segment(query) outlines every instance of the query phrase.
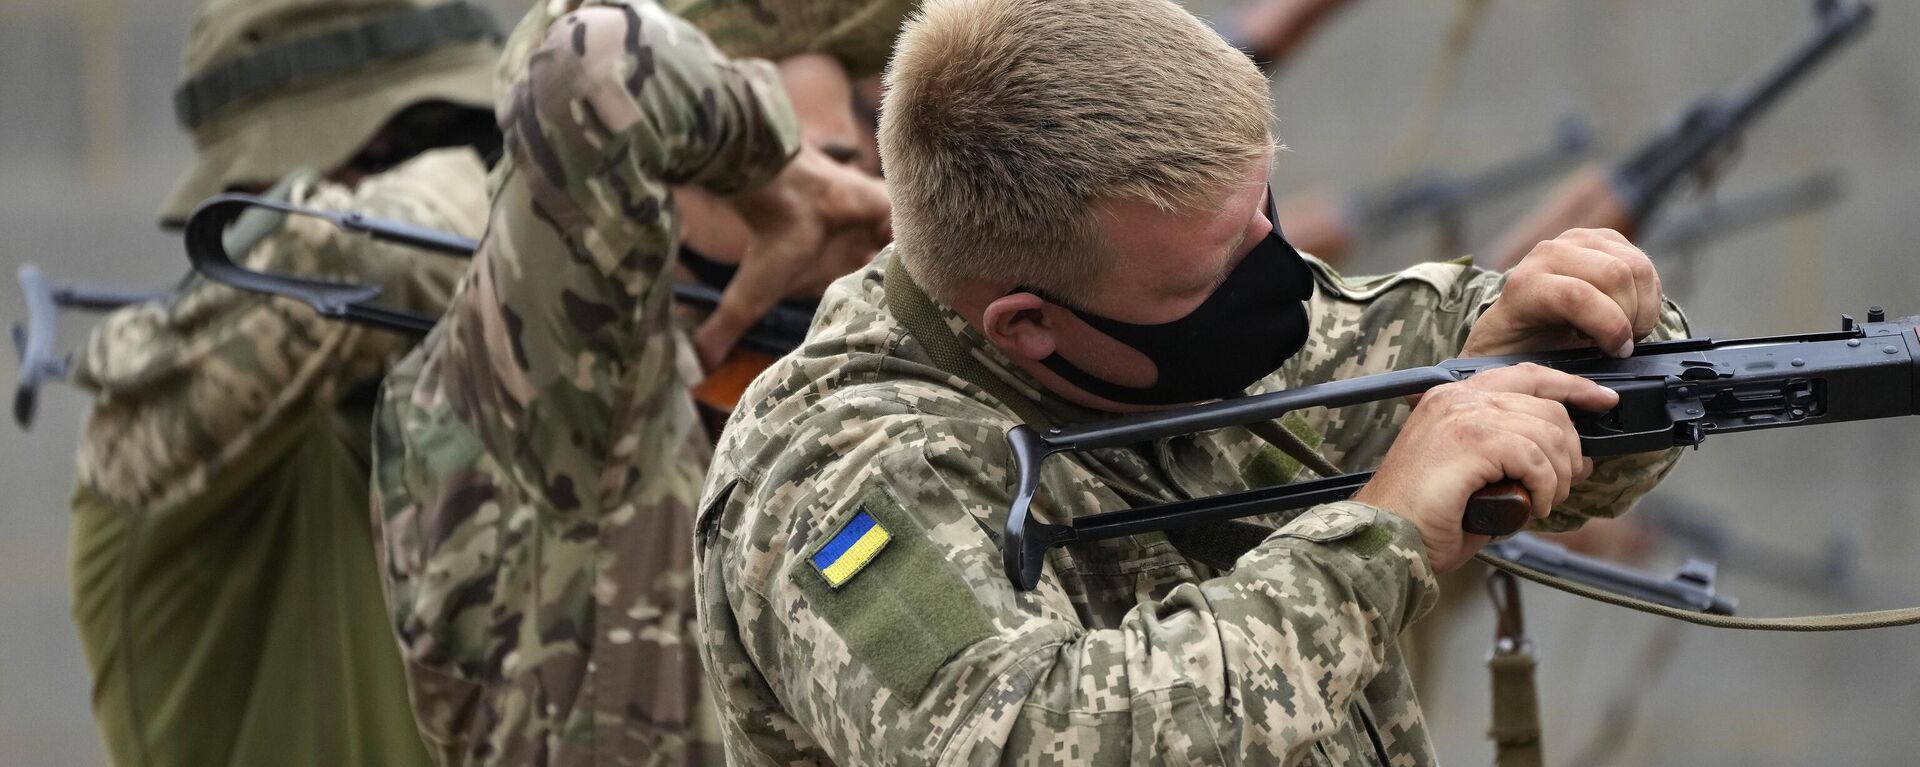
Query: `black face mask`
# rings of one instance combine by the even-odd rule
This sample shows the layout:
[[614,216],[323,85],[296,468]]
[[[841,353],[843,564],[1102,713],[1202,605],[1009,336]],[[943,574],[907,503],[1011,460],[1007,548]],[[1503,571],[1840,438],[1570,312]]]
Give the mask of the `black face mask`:
[[[1148,387],[1123,386],[1094,376],[1055,353],[1041,361],[1048,369],[1085,391],[1116,402],[1143,405],[1173,405],[1234,396],[1273,372],[1304,346],[1309,324],[1305,302],[1313,295],[1313,280],[1305,261],[1283,237],[1276,221],[1274,230],[1247,254],[1210,297],[1186,316],[1165,323],[1146,325],[1127,323],[1077,309],[1030,288],[1019,288],[1014,292],[1029,292],[1066,308],[1095,329],[1140,352],[1154,363],[1159,375]],[[1269,192],[1267,217],[1274,221],[1274,205]]]

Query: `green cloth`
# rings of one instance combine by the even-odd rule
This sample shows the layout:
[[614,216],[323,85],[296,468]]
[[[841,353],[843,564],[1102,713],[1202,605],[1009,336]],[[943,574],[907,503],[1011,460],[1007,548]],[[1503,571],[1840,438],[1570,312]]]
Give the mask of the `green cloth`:
[[72,562],[74,616],[94,678],[93,707],[115,765],[149,767],[431,765],[414,726],[377,576],[368,509],[368,412],[360,409],[312,413],[252,454],[191,501],[164,510],[140,511],[115,504],[83,487],[75,493]]

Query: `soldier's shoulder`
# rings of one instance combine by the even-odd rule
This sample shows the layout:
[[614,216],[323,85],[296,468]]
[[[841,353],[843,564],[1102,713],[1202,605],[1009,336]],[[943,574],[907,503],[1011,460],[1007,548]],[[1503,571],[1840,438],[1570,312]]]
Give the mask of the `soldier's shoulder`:
[[[383,173],[371,175],[353,187],[319,180],[297,185],[291,193],[294,203],[324,210],[352,210],[372,216],[475,236],[484,228],[488,207],[486,166],[478,154],[469,147],[450,147],[425,151]],[[339,230],[326,222],[305,217],[288,217],[287,225],[306,227],[324,235],[360,237]]]
[[1442,300],[1446,297],[1462,294],[1466,286],[1473,281],[1498,276],[1473,266],[1469,258],[1420,263],[1396,272],[1369,276],[1345,276],[1326,263],[1308,255],[1305,259],[1314,276],[1317,287],[1316,300],[1323,302],[1368,303],[1394,291],[1417,291]]

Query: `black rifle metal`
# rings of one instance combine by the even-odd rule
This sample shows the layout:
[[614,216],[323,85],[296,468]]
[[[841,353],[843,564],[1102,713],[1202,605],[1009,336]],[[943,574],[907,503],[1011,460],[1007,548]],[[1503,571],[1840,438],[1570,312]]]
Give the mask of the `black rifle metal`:
[[1499,559],[1600,589],[1675,608],[1719,615],[1734,615],[1738,599],[1717,593],[1716,585],[1717,565],[1710,561],[1689,557],[1674,576],[1662,578],[1640,570],[1570,551],[1563,546],[1524,533],[1486,545],[1483,552]]
[[[1911,415],[1916,412],[1915,370],[1920,364],[1920,316],[1888,322],[1875,306],[1864,324],[1844,315],[1840,331],[1727,340],[1691,339],[1640,344],[1629,358],[1613,359],[1591,350],[1443,361],[1437,364],[1067,428],[1013,427],[1007,435],[1015,462],[1016,483],[1002,550],[1006,573],[1019,589],[1036,585],[1048,548],[1313,505],[1352,496],[1373,476],[1365,472],[1092,515],[1057,524],[1043,522],[1032,515],[1031,502],[1039,487],[1041,462],[1053,454],[1138,445],[1174,436],[1274,420],[1292,411],[1318,407],[1335,408],[1411,395],[1491,369],[1529,362],[1580,375],[1617,391],[1620,403],[1604,414],[1572,413],[1586,456],[1608,456],[1696,445],[1713,434]],[[1470,502],[1462,526],[1469,533],[1500,535],[1515,532],[1523,519],[1503,518]]]
[[1873,7],[1857,0],[1814,0],[1815,32],[1808,40],[1789,53],[1773,70],[1743,89],[1727,97],[1707,96],[1690,105],[1673,125],[1642,145],[1640,149],[1611,170],[1611,183],[1616,197],[1632,220],[1645,222],[1681,178],[1699,169],[1705,163],[1729,149],[1743,130],[1823,62],[1864,33],[1874,14]]
[[[224,233],[249,207],[263,207],[285,213],[323,218],[347,230],[365,233],[377,240],[399,243],[450,256],[470,257],[480,243],[452,233],[350,212],[313,210],[270,198],[226,193],[203,203],[188,220],[183,234],[192,268],[211,279],[246,290],[293,298],[306,304],[322,315],[415,335],[426,335],[438,320],[434,318],[386,308],[373,303],[380,293],[378,286],[338,283],[250,270],[234,264],[225,250]],[[789,306],[777,306],[743,336],[741,344],[778,356],[798,347],[811,322],[811,315]],[[721,289],[693,283],[675,283],[675,299],[707,306],[717,305]]]
[[[1406,228],[1427,221],[1440,222],[1446,239],[1456,243],[1461,239],[1465,211],[1472,206],[1538,183],[1586,154],[1595,143],[1591,127],[1582,117],[1571,115],[1559,120],[1552,145],[1472,174],[1456,176],[1435,173],[1419,174],[1383,192],[1353,196],[1347,203],[1347,220],[1355,222],[1355,232],[1375,236],[1389,236]],[[1444,252],[1458,253],[1457,246]]]
[[52,282],[35,264],[25,263],[18,269],[17,278],[27,309],[26,325],[15,323],[10,328],[18,359],[20,375],[13,402],[13,418],[22,429],[30,428],[37,411],[37,396],[40,386],[47,381],[63,379],[69,372],[70,358],[53,352],[59,310],[65,308],[95,311],[105,311],[162,297],[171,290],[136,291],[120,290]]
[[1636,507],[1634,515],[1652,524],[1662,539],[1683,544],[1690,554],[1714,560],[1732,572],[1767,581],[1774,585],[1822,597],[1848,601],[1857,598],[1858,544],[1854,535],[1843,526],[1828,533],[1817,551],[1809,551],[1747,539],[1731,531],[1722,516],[1698,504],[1661,491],[1644,498]]

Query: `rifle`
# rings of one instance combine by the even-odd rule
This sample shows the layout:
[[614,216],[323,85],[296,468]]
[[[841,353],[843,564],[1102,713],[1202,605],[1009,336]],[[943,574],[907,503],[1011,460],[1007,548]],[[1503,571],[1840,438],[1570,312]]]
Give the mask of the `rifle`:
[[[422,337],[438,322],[435,318],[385,308],[374,303],[381,291],[377,286],[330,282],[282,274],[250,270],[233,263],[223,238],[227,228],[250,208],[261,207],[287,214],[321,218],[349,231],[364,233],[376,240],[405,245],[440,254],[468,258],[480,247],[478,241],[455,234],[349,211],[340,212],[317,210],[254,195],[222,194],[208,200],[193,212],[184,229],[185,246],[194,270],[211,279],[244,290],[291,298],[305,304],[321,315]],[[811,322],[811,314],[788,306],[777,306],[741,339],[743,345],[778,355],[797,348]],[[705,284],[677,282],[673,287],[675,299],[701,306],[717,306],[722,290]]]
[[1831,532],[1817,551],[1801,551],[1742,538],[1731,532],[1719,516],[1696,503],[1677,498],[1668,493],[1657,493],[1641,500],[1635,514],[1651,522],[1662,537],[1683,541],[1694,554],[1710,558],[1725,565],[1731,571],[1737,571],[1798,591],[1847,600],[1856,596],[1855,575],[1858,569],[1858,544],[1853,535],[1843,531]]
[[[1920,316],[1890,321],[1876,305],[1863,324],[1844,314],[1839,331],[1724,340],[1688,339],[1640,344],[1629,358],[1613,359],[1591,349],[1483,358],[1453,359],[1430,365],[1068,428],[1012,427],[1007,434],[1017,479],[1003,544],[1004,569],[1017,588],[1028,591],[1036,585],[1049,548],[1308,506],[1348,498],[1371,479],[1371,471],[1086,516],[1063,523],[1040,522],[1030,509],[1044,460],[1054,454],[1117,447],[1219,428],[1260,424],[1304,408],[1333,408],[1412,395],[1495,368],[1530,362],[1591,379],[1618,392],[1620,402],[1606,413],[1571,412],[1585,455],[1607,456],[1700,445],[1709,435],[1909,415],[1920,412],[1920,389],[1915,380],[1920,364]],[[1514,482],[1485,488],[1469,502],[1461,525],[1466,532],[1496,536],[1514,533],[1530,518],[1528,497]]]
[[1816,0],[1813,5],[1816,28],[1813,35],[1761,78],[1729,96],[1708,95],[1691,104],[1671,126],[1647,139],[1637,150],[1608,170],[1595,165],[1583,168],[1533,212],[1507,231],[1488,251],[1488,260],[1499,269],[1511,268],[1537,244],[1574,227],[1602,227],[1616,229],[1631,238],[1652,217],[1684,176],[1700,177],[1702,168],[1725,156],[1744,130],[1822,63],[1864,34],[1873,16],[1873,7],[1857,0]]
[[[1305,211],[1298,196],[1289,200],[1297,216],[1287,216],[1288,206],[1282,206],[1282,220],[1290,242],[1300,249],[1330,262],[1338,262],[1362,238],[1392,236],[1414,225],[1430,221],[1439,223],[1439,251],[1455,255],[1463,250],[1466,211],[1473,206],[1538,182],[1587,152],[1593,144],[1592,128],[1584,119],[1570,115],[1559,122],[1550,145],[1474,173],[1456,176],[1432,172],[1420,173],[1392,187],[1370,193],[1351,194],[1329,201],[1331,211]],[[1295,226],[1294,222],[1328,221],[1325,226]]]
[[[448,256],[469,258],[479,243],[456,234],[357,213],[316,210],[254,195],[222,194],[203,204],[188,221],[184,236],[192,268],[213,281],[248,291],[290,298],[308,306],[323,316],[422,337],[437,323],[434,318],[390,309],[374,303],[381,291],[377,286],[340,283],[247,269],[233,262],[224,240],[225,230],[249,208],[261,207],[284,213],[322,218],[346,230]],[[57,285],[47,281],[36,266],[23,265],[19,277],[29,311],[27,327],[12,327],[23,375],[15,394],[14,419],[24,428],[31,425],[40,384],[67,376],[69,360],[51,353],[57,306],[105,312],[162,297],[171,291],[124,291],[77,285]],[[812,307],[785,301],[771,310],[741,338],[741,351],[778,357],[800,346],[812,321]],[[718,304],[722,288],[698,282],[675,282],[673,289],[676,302],[709,309]],[[702,403],[720,410],[730,409],[738,387],[702,382],[711,392],[696,388]],[[750,363],[742,367],[757,372],[758,368]]]
[[37,412],[37,396],[40,385],[46,381],[65,379],[70,367],[70,356],[56,356],[53,351],[59,309],[109,311],[123,306],[155,300],[167,294],[168,290],[131,291],[52,282],[35,264],[25,263],[18,269],[17,278],[28,312],[26,325],[15,323],[10,328],[18,359],[21,378],[17,384],[13,404],[13,418],[23,430],[30,428]]

